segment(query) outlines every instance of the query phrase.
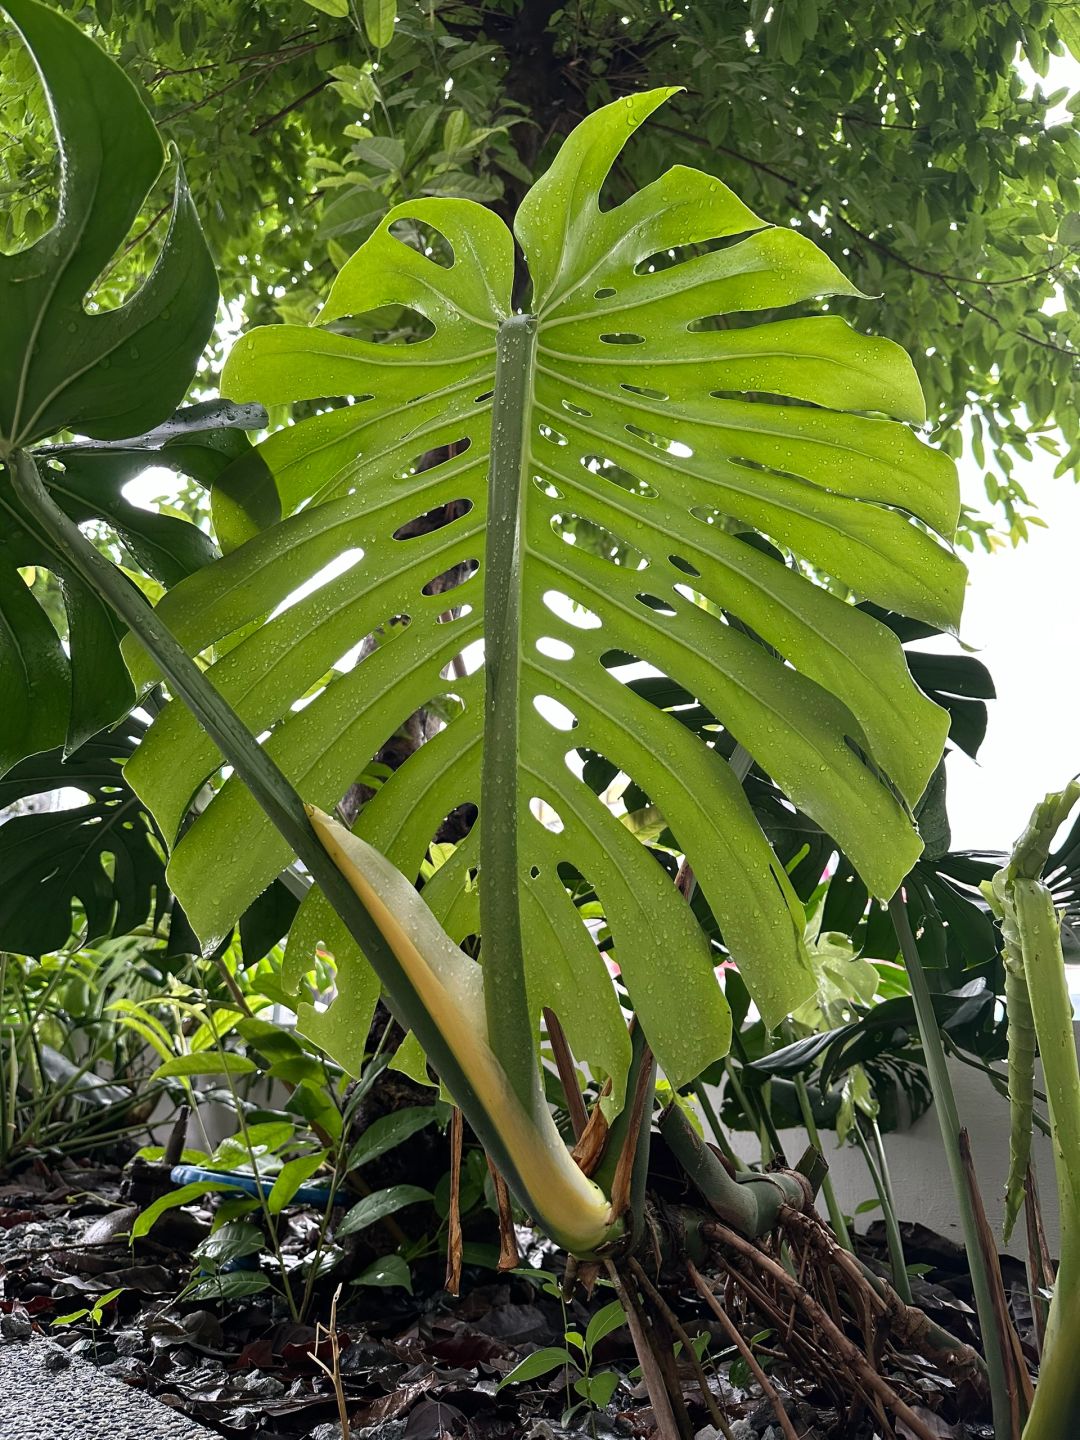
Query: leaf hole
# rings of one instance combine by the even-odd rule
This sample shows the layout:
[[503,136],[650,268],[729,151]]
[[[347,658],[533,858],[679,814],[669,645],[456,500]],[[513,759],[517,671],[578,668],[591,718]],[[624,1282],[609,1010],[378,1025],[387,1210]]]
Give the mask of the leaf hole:
[[561,401],[562,407],[569,413],[586,418],[591,418],[593,412],[564,398]]
[[690,458],[694,455],[693,449],[683,443],[651,431],[646,430],[632,423],[627,423],[624,427],[629,434],[643,440],[653,448],[680,458]]
[[672,269],[716,251],[731,248],[756,232],[752,230],[744,230],[733,233],[666,249],[646,256],[635,264],[634,273],[638,275],[656,273]]
[[638,345],[647,343],[645,337],[635,332],[606,332],[600,334],[598,338],[603,343],[611,345]]
[[670,603],[648,592],[641,592],[634,597],[639,603],[653,611],[668,617],[674,616],[677,612]]
[[465,618],[473,613],[473,606],[466,604],[457,607],[442,614],[437,617],[436,623],[441,624],[449,624]]
[[479,568],[479,563],[474,557],[452,566],[426,583],[421,592],[425,596],[442,595],[459,587],[475,575]]
[[573,730],[578,726],[578,719],[570,709],[560,701],[546,694],[538,694],[533,697],[533,707],[542,718],[554,729],[566,732]]
[[556,834],[564,832],[564,825],[560,815],[550,804],[539,797],[533,796],[529,802],[530,812],[536,820],[548,830]]
[[5,196],[4,216],[0,224],[0,255],[13,255],[29,248],[54,226],[57,217],[60,168],[57,142],[44,88],[30,53],[18,37],[5,33],[4,62],[6,71],[3,103],[0,107],[0,126],[5,138],[5,178],[13,179],[12,194]]
[[540,492],[548,498],[557,499],[564,499],[564,494],[560,489],[548,480],[543,477],[535,474],[532,478],[532,483]]
[[546,424],[539,424],[538,429],[541,437],[558,446],[563,447],[567,446],[569,442],[566,436],[552,427]]
[[475,823],[478,813],[478,808],[472,801],[466,801],[454,807],[444,818],[437,828],[429,852],[432,861],[439,865],[449,859],[449,852],[432,853],[435,846],[455,846],[467,838]]
[[538,652],[549,658],[561,661],[568,661],[573,659],[575,655],[575,649],[565,642],[553,636],[543,635],[536,642],[535,647]]
[[474,508],[473,501],[465,497],[461,498],[433,508],[403,524],[393,532],[393,540],[400,541],[417,538],[433,533],[448,526],[466,515]]
[[594,292],[594,299],[604,299],[613,297],[617,292],[615,288],[610,286],[602,286]]
[[670,399],[669,394],[656,388],[639,386],[626,382],[620,382],[620,388],[629,393],[653,400],[665,402]]
[[535,865],[531,867],[529,872],[530,878],[535,879],[539,878],[541,872],[539,868]]
[[399,216],[388,228],[388,232],[393,238],[445,270],[452,268],[456,261],[453,245],[444,233],[425,221],[406,215]]
[[645,498],[658,498],[659,492],[646,481],[607,458],[597,455],[584,455],[580,462],[590,473],[598,475],[630,493]]
[[585,630],[601,628],[602,622],[599,616],[592,611],[574,601],[563,592],[556,590],[547,590],[543,596],[543,602],[552,613],[565,622],[579,629]]
[[350,548],[334,558],[285,597],[271,613],[268,619],[273,620],[310,595],[323,588],[355,567],[363,558],[365,552],[360,548]]
[[789,407],[799,407],[819,411],[824,408],[812,402],[783,394],[774,389],[760,390],[753,386],[748,376],[748,385],[743,390],[712,390],[709,397],[724,401],[767,403],[777,402]]
[[419,474],[430,472],[460,456],[472,447],[471,437],[463,436],[445,444],[425,450],[413,458],[410,462],[395,473],[395,478],[401,480],[409,479]]
[[325,323],[325,328],[330,332],[364,340],[376,340],[401,350],[430,339],[436,333],[436,326],[426,315],[414,307],[398,305],[381,305],[367,311],[359,311],[338,317]]
[[700,577],[701,573],[693,564],[681,556],[671,554],[668,558],[670,563],[678,570],[683,573],[693,577]]
[[642,570],[648,567],[649,561],[642,553],[611,531],[582,515],[569,512],[562,512],[552,516],[550,523],[552,530],[566,544],[628,569]]

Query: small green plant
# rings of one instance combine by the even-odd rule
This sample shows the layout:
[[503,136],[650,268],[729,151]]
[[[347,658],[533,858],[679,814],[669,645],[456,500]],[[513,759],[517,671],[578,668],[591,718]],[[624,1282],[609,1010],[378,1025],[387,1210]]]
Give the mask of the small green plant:
[[125,1287],[117,1287],[103,1294],[94,1301],[90,1305],[56,1318],[52,1321],[53,1327],[66,1327],[83,1320],[90,1322],[93,1347],[96,1355],[99,1329],[103,1319],[105,1310],[116,1301],[119,1296],[124,1293]]
[[[622,1378],[617,1372],[609,1370],[596,1372],[593,1367],[595,1349],[602,1339],[626,1324],[626,1314],[620,1301],[616,1299],[604,1306],[591,1317],[584,1333],[564,1322],[564,1345],[542,1348],[527,1356],[499,1382],[498,1389],[536,1379],[561,1368],[567,1369],[567,1404],[560,1421],[564,1426],[583,1408],[602,1409],[609,1403]],[[545,1292],[563,1302],[563,1291],[555,1277],[545,1275],[541,1283]],[[532,1279],[543,1272],[521,1271]],[[571,1387],[578,1400],[571,1401]],[[570,1380],[572,1372],[577,1372],[577,1379]],[[565,1304],[563,1314],[566,1323]]]
[[106,1292],[99,1297],[90,1305],[54,1319],[51,1324],[60,1327],[70,1325],[87,1318],[94,1327],[101,1324],[105,1309],[115,1301],[124,1291],[125,1287],[119,1287]]

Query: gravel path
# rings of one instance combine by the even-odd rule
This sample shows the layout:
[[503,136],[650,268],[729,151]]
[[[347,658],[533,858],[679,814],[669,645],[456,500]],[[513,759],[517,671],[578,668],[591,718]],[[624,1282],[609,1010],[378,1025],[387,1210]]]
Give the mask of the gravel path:
[[0,1440],[221,1440],[212,1432],[173,1410],[46,1341],[0,1340]]

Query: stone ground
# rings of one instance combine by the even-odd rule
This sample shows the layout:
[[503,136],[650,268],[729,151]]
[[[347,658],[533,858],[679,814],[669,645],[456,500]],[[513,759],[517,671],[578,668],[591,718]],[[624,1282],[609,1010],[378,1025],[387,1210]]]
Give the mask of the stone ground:
[[0,1440],[220,1440],[219,1436],[147,1395],[100,1371],[46,1340],[0,1340]]

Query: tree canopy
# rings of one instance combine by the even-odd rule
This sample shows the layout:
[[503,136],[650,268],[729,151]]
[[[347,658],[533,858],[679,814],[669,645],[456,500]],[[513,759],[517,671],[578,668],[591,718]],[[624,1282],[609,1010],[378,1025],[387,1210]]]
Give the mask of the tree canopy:
[[[1060,453],[1059,473],[1075,473],[1080,457],[1079,137],[1073,120],[1080,98],[1040,83],[1054,55],[1080,52],[1080,5],[887,0],[870,11],[818,6],[815,0],[724,0],[685,4],[624,0],[491,0],[483,5],[430,0],[187,0],[167,5],[158,0],[60,0],[121,61],[182,156],[233,322],[310,321],[329,278],[395,204],[422,196],[465,196],[488,203],[506,219],[572,127],[588,112],[614,98],[659,85],[684,85],[664,119],[634,141],[616,168],[604,198],[616,203],[669,162],[693,164],[733,184],[759,214],[778,224],[804,225],[869,298],[828,301],[857,326],[893,336],[916,361],[935,438],[955,454],[965,445],[986,474],[987,506],[963,516],[960,540],[1024,537],[1031,508],[1013,469],[1034,443]],[[19,46],[0,51],[0,96],[5,144],[0,156],[0,246],[27,244],[48,224],[55,176],[54,145],[32,66]],[[100,282],[99,299],[113,304],[162,233],[169,200],[165,179],[133,229],[126,257]]]

